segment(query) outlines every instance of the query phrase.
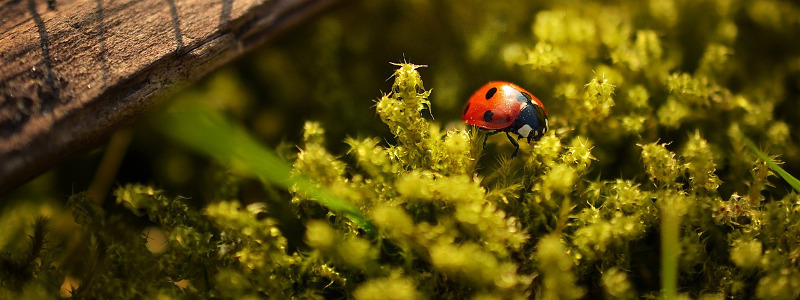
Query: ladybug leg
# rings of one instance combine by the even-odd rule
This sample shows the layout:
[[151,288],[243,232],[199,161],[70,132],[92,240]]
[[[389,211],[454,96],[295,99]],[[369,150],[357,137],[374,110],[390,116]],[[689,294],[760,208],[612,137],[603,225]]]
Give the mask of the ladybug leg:
[[506,132],[507,137],[508,139],[516,148],[511,157],[512,158],[514,158],[517,154],[519,150],[520,147],[518,142],[512,137],[511,137],[509,132]]
[[484,135],[483,148],[484,151],[485,149],[485,147],[488,137],[493,135],[499,133],[499,131],[493,131],[495,132],[490,132]]

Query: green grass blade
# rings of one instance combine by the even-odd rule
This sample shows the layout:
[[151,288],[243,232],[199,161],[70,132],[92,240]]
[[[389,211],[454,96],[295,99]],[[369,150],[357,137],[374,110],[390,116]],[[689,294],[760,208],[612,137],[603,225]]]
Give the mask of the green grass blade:
[[677,295],[678,285],[678,266],[679,256],[681,251],[680,246],[680,225],[681,219],[680,215],[674,213],[666,209],[662,208],[660,225],[661,229],[661,277],[662,299],[669,300],[675,299]]
[[300,190],[308,194],[310,198],[330,209],[341,213],[362,228],[370,235],[374,234],[373,226],[359,211],[348,202],[337,197],[326,190],[319,188],[305,177],[291,175],[292,169],[290,165],[279,157],[271,150],[262,146],[242,128],[238,126],[220,114],[197,105],[180,105],[170,109],[169,114],[164,114],[156,118],[155,123],[161,132],[194,150],[230,166],[235,169],[255,176],[286,189],[295,186]]
[[743,139],[748,147],[761,159],[767,163],[768,167],[778,174],[798,192],[800,193],[800,181],[780,167],[771,159],[762,152],[747,138],[743,136]]

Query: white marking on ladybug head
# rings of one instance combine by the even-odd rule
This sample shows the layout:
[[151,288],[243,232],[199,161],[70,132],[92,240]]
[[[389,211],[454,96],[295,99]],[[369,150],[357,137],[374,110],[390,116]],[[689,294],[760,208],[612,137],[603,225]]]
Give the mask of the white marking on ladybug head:
[[523,137],[527,138],[532,130],[532,127],[526,124],[517,130],[517,133],[521,135]]

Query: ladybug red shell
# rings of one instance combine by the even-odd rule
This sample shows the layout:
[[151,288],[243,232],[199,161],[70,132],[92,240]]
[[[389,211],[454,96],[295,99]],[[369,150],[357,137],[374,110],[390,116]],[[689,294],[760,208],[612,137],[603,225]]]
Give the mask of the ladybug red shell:
[[526,138],[529,143],[533,140],[539,140],[548,130],[547,114],[541,101],[526,90],[512,83],[501,81],[494,81],[488,83],[477,90],[469,99],[465,105],[462,114],[462,122],[487,130],[494,130],[490,135],[505,131],[507,136],[516,149],[512,156],[513,158],[519,149],[519,143],[509,134],[513,133],[518,135],[517,140]]

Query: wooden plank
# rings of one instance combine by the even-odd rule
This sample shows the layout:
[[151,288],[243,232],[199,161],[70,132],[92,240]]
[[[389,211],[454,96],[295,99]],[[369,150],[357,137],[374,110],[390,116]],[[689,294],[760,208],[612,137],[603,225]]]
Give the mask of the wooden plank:
[[113,131],[139,116],[165,94],[200,77],[213,69],[274,36],[281,30],[330,5],[334,0],[56,0],[8,0],[0,3],[0,195],[69,157],[102,141]]

